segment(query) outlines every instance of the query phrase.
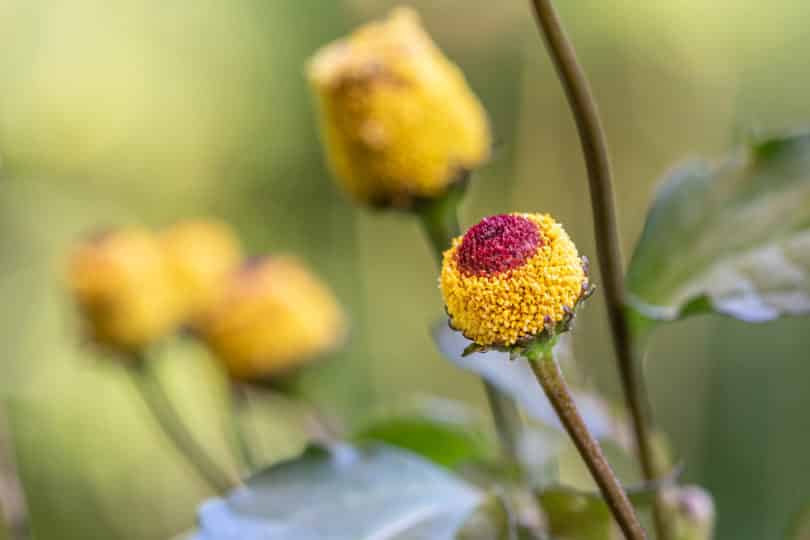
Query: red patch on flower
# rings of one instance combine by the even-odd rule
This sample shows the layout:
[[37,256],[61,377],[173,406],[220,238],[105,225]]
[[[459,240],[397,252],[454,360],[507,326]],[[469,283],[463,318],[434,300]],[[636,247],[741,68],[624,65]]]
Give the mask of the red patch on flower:
[[456,254],[456,259],[459,269],[465,273],[479,276],[497,274],[520,266],[537,252],[542,243],[542,238],[535,223],[523,217],[505,214],[485,218],[470,229],[464,236]]

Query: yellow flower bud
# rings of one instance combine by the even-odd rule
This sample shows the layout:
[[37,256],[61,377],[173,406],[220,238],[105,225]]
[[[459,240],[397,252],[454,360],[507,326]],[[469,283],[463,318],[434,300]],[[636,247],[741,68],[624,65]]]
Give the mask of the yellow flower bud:
[[180,307],[169,270],[158,242],[148,231],[134,228],[104,232],[93,236],[75,246],[69,258],[68,284],[83,317],[89,337],[96,343],[114,350],[127,353],[138,350],[174,331],[180,322]]
[[417,14],[412,9],[400,8],[393,11],[387,20],[364,25],[348,37],[327,45],[316,53],[308,67],[309,80],[320,104],[322,133],[330,165],[344,188],[356,201],[377,206],[409,207],[414,198],[434,197],[442,194],[461,172],[475,168],[488,158],[491,144],[488,121],[484,109],[469,87],[461,71],[445,57],[422,27]]
[[330,290],[305,268],[297,259],[290,257],[268,257],[249,262],[234,274],[223,298],[207,316],[201,326],[202,336],[212,350],[223,362],[234,378],[252,380],[284,374],[335,348],[344,338],[346,327],[344,314]]
[[531,339],[547,330],[560,331],[560,326],[569,323],[579,302],[589,291],[586,261],[579,256],[576,247],[560,224],[548,215],[515,213],[489,217],[476,224],[464,235],[455,239],[451,248],[444,253],[440,281],[440,286],[451,325],[481,347],[509,347]]
[[175,224],[161,233],[159,238],[163,251],[172,271],[182,303],[185,320],[195,325],[201,316],[221,298],[228,278],[240,265],[242,258],[242,252],[239,240],[226,224],[214,221],[192,220]]

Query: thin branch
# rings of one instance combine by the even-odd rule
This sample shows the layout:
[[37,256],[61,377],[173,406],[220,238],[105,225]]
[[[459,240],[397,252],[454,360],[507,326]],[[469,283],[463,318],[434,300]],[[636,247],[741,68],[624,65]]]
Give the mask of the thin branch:
[[629,540],[644,540],[646,536],[632,506],[616,476],[604,456],[598,443],[589,432],[578,410],[557,363],[553,358],[545,357],[535,361],[528,361],[531,367],[557,414],[570,436],[600,489],[604,498],[625,536]]
[[[577,59],[575,51],[563,28],[551,0],[532,0],[536,19],[563,86],[576,123],[588,173],[598,258],[602,282],[624,396],[631,416],[639,458],[645,479],[653,480],[658,476],[651,444],[650,424],[646,391],[636,365],[630,329],[625,314],[625,306],[622,257],[617,222],[612,177],[606,139],[600,120],[596,103],[583,70]],[[666,540],[668,536],[662,517],[661,507],[657,500],[655,507],[655,524],[659,539]]]

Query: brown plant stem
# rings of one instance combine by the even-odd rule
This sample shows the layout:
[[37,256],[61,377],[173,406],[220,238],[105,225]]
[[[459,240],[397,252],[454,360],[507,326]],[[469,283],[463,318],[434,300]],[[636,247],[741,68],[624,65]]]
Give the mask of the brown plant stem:
[[168,396],[149,361],[142,353],[138,353],[139,358],[134,360],[134,364],[129,371],[136,386],[148,408],[166,436],[173,443],[176,448],[196,469],[202,478],[219,494],[223,494],[229,491],[240,482],[219,466],[210,456],[189,430]]
[[[462,179],[452,186],[445,195],[432,200],[422,201],[416,211],[433,249],[437,262],[441,267],[443,252],[450,247],[453,239],[461,234],[457,213],[457,207],[464,193],[466,178]],[[522,421],[516,403],[483,378],[482,380],[502,451],[505,457],[514,464],[518,463],[518,446],[522,433]]]
[[597,441],[592,437],[579,413],[557,362],[549,354],[539,359],[529,362],[536,377],[599,487],[604,498],[625,536],[628,540],[644,540],[646,536],[631,504],[611,467],[605,458]]
[[[564,89],[576,123],[588,174],[598,258],[611,331],[625,400],[631,416],[638,454],[644,476],[647,481],[653,481],[659,474],[655,464],[651,440],[648,400],[642,378],[637,367],[629,325],[625,313],[625,306],[622,257],[617,222],[611,172],[606,139],[600,120],[597,107],[584,72],[577,59],[575,51],[563,28],[551,0],[532,0],[537,22]],[[654,507],[655,527],[659,540],[668,540],[669,536],[660,502],[657,497]]]

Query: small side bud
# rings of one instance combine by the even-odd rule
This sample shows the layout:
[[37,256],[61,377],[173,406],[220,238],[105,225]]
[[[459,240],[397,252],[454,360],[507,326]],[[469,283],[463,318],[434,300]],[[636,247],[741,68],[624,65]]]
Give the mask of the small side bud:
[[672,516],[673,540],[711,540],[713,536],[715,517],[715,508],[713,499],[707,491],[698,486],[690,485],[691,486],[674,487],[666,489],[663,494],[664,502]]
[[181,313],[180,304],[169,269],[158,242],[147,230],[128,228],[102,232],[87,238],[74,246],[68,260],[68,285],[82,316],[85,329],[91,341],[106,348],[127,354],[141,349],[174,331],[180,323]]

